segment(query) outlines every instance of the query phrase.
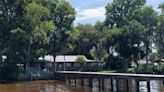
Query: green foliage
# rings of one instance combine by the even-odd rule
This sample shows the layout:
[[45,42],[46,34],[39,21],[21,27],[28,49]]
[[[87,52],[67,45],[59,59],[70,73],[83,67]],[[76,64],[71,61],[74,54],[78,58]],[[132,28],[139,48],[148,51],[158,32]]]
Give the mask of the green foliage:
[[83,56],[79,55],[76,60],[76,62],[81,63],[79,64],[84,65],[87,61],[85,57],[86,56]]
[[114,26],[119,27],[126,25],[130,20],[133,20],[136,15],[137,10],[138,10],[144,6],[146,2],[146,0],[120,0],[122,1],[118,0],[113,0],[113,2],[112,3],[107,5],[106,8],[106,18],[105,22],[107,26],[114,27]]
[[[47,0],[4,0],[6,1],[2,0],[0,2],[0,33],[0,57],[3,55],[7,56],[10,61],[12,61],[16,64],[21,63],[26,64],[32,61],[33,61],[39,57],[49,53],[57,53],[56,49],[60,51],[63,50],[61,44],[60,45],[61,41],[63,44],[63,39],[67,38],[66,36],[68,35],[66,31],[71,30],[73,21],[75,18],[75,13],[74,9],[67,1],[63,0],[53,0],[55,1]],[[60,43],[56,43],[58,40]],[[2,62],[2,58],[0,59],[1,61],[0,62]],[[60,36],[59,34],[55,33],[60,33]],[[55,36],[59,36],[59,38],[57,37]],[[48,48],[51,47],[50,49]]]
[[141,65],[136,69],[135,70],[136,73],[148,74],[152,74],[156,72],[157,68],[156,66],[152,65],[147,65],[149,66],[145,65]]
[[71,32],[71,37],[70,41],[71,39],[70,43],[74,45],[73,46],[74,50],[69,53],[74,54],[81,54],[86,56],[87,57],[91,58],[90,51],[93,47],[94,46],[96,46],[97,41],[98,37],[97,37],[98,35],[95,30],[94,26],[93,26],[89,24],[84,24],[86,25],[80,24],[78,25],[77,26],[75,30]]
[[163,3],[159,5],[159,7],[161,10],[161,15],[164,15],[164,3]]
[[85,57],[85,56],[80,55],[76,58],[76,62],[80,64],[80,71],[83,71],[83,69],[85,65],[87,62],[86,58]]
[[163,32],[164,28],[164,6],[163,8],[164,4],[164,3],[160,5],[161,13],[158,18],[157,30],[156,31],[156,41],[155,42],[158,50],[159,58],[164,58],[164,39],[163,34],[164,36],[164,30]]
[[66,49],[71,47],[71,46],[68,40],[70,38],[70,34],[69,34],[73,29],[73,24],[72,26],[74,19],[75,21],[75,9],[70,5],[68,1],[64,0],[56,0],[54,4],[53,2],[52,5],[51,10],[52,20],[56,27],[53,31],[52,36],[50,39],[50,44],[48,44],[49,50],[48,48],[49,52],[47,52],[51,54],[55,57],[57,53],[65,54],[66,53],[70,50]]

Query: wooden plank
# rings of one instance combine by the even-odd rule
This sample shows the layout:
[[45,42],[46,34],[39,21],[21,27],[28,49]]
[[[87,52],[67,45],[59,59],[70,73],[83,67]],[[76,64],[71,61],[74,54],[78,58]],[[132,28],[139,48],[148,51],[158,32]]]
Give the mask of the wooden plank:
[[76,75],[76,77],[81,76],[81,75],[87,77],[92,77],[90,76],[94,77],[101,76],[101,77],[114,78],[126,78],[131,79],[129,78],[135,79],[150,80],[152,79],[157,80],[163,80],[164,79],[164,75],[160,75],[146,74],[135,74],[121,73],[104,73],[90,72],[84,72],[70,71],[59,71],[55,73],[64,74],[68,74],[72,76],[73,74],[73,76]]

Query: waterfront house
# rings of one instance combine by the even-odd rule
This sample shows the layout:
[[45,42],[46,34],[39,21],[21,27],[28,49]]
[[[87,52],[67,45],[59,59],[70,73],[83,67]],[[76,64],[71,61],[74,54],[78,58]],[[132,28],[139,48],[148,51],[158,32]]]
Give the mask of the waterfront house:
[[[81,69],[80,64],[80,63],[75,60],[77,59],[79,55],[58,55],[58,57],[57,55],[55,59],[56,65],[56,70],[59,71],[80,71],[80,67]],[[103,62],[101,61],[97,61],[88,59],[84,56],[86,60],[86,63],[83,67],[83,71],[96,71],[101,70],[103,66]]]

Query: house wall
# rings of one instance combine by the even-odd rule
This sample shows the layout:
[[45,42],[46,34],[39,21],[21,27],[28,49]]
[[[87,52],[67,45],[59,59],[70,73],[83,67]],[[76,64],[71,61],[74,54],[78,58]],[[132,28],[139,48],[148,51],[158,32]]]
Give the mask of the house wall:
[[[62,62],[58,62],[56,63],[57,69],[57,71],[64,71],[65,68],[65,72],[66,71],[77,71],[81,70],[80,63],[74,62],[65,62],[67,63]],[[83,70],[88,71],[97,71],[102,69],[103,63],[99,62],[89,62],[85,64],[83,68]],[[65,64],[65,67],[64,66]]]
[[30,64],[29,68],[31,72],[38,72],[46,70],[47,71],[52,71],[53,65],[52,67],[52,63],[48,62],[33,62],[35,63],[30,63]]

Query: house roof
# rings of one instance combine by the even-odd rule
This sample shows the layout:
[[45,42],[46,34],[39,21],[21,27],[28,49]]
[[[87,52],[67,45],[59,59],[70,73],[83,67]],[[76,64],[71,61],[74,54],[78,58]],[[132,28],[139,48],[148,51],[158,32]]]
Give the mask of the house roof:
[[[76,58],[77,59],[79,55],[58,55],[57,57],[56,55],[55,61],[58,62],[76,62]],[[87,61],[88,61],[86,57],[84,55],[84,57],[86,60]]]
[[[76,62],[76,58],[77,59],[79,55],[57,55],[55,59],[55,62]],[[46,55],[46,56],[43,57],[45,58],[39,58],[39,60],[43,60],[51,62],[54,62],[54,57],[50,55]],[[87,62],[95,62],[95,60],[91,60],[86,58],[84,55],[80,55],[80,56],[84,56],[84,58],[85,58]],[[101,62],[101,61],[100,60],[100,62]]]

